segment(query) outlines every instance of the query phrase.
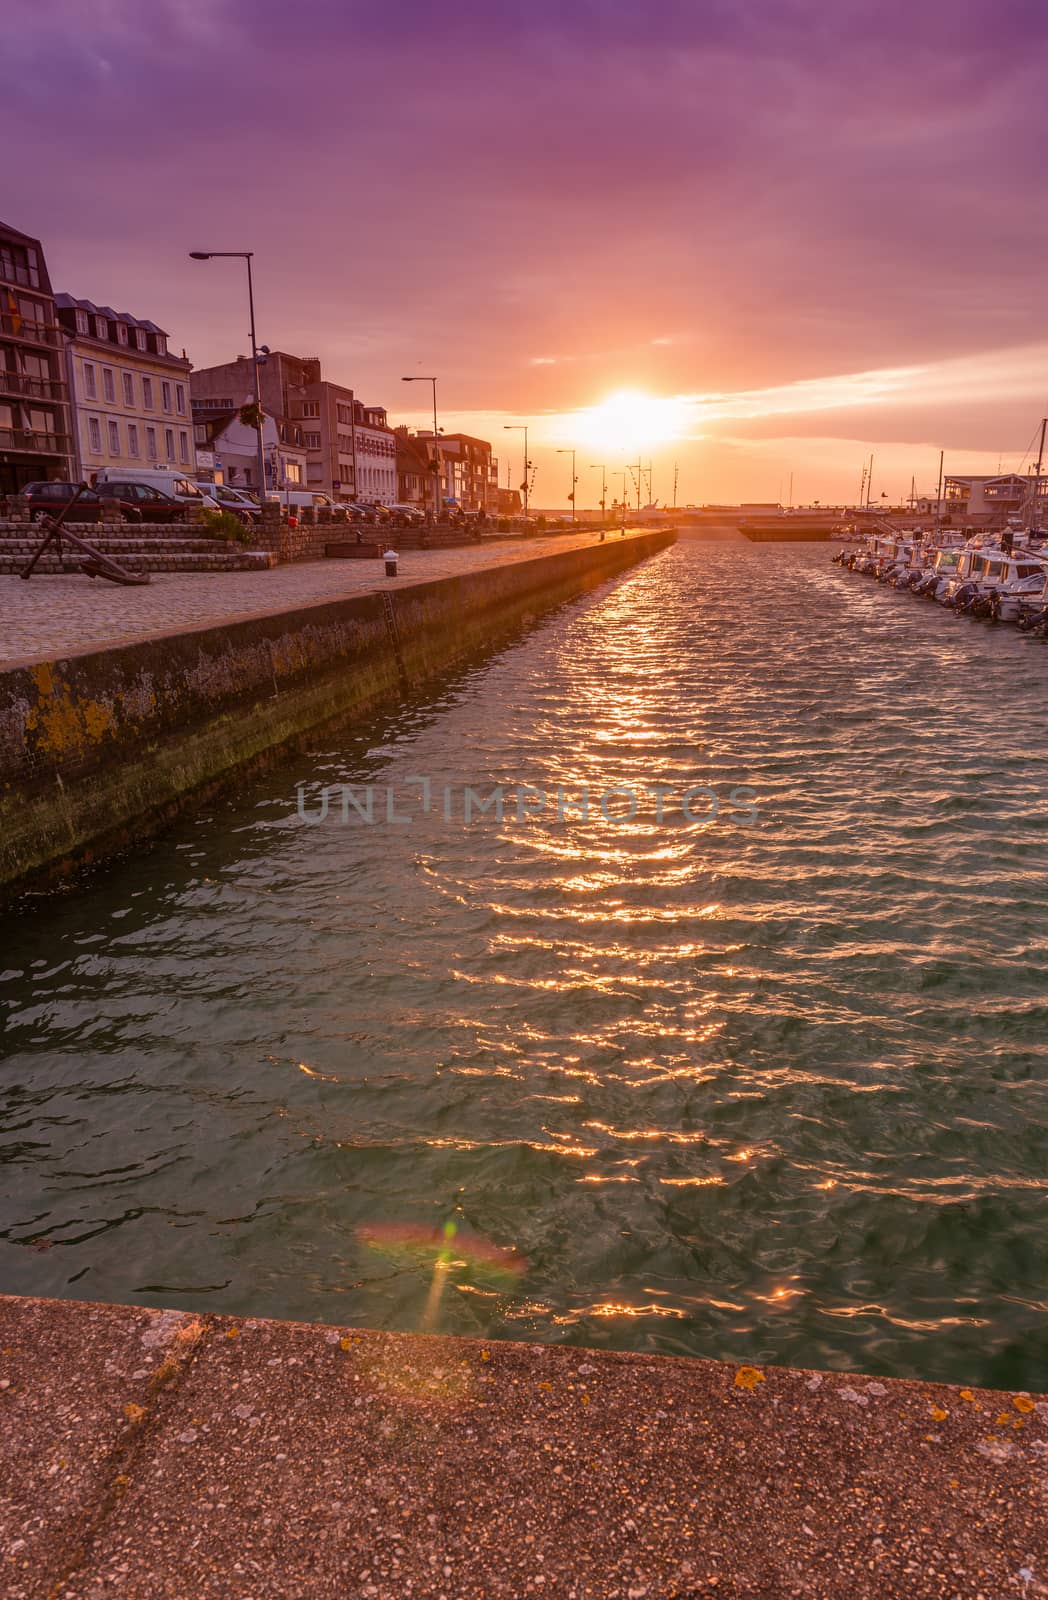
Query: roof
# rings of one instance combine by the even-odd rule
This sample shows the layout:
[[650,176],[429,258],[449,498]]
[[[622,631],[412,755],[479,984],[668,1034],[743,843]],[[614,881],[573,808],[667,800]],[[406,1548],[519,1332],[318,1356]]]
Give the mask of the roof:
[[0,222],[0,233],[18,243],[33,247],[40,248],[40,240],[28,235],[6,223]]
[[168,332],[149,320],[137,318],[126,312],[119,312],[108,306],[100,306],[86,299],[78,299],[64,292],[54,294],[55,306],[60,309],[80,309],[91,315],[103,316],[110,320],[141,328],[148,332],[166,337]]

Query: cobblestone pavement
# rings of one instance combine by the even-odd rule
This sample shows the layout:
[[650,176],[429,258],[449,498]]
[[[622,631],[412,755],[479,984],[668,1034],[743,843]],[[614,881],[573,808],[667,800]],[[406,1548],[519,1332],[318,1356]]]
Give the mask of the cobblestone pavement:
[[78,652],[326,601],[366,590],[452,576],[481,567],[504,564],[596,542],[599,536],[590,532],[427,551],[412,550],[401,553],[398,578],[385,579],[380,561],[318,561],[264,571],[206,574],[156,573],[147,588],[121,588],[77,574],[33,576],[29,581],[0,575],[0,666],[41,659],[58,659]]

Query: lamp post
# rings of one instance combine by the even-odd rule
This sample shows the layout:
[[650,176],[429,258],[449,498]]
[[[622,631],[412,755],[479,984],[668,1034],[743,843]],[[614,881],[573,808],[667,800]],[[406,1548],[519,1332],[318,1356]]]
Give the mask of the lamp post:
[[629,475],[629,469],[625,469],[612,474],[613,477],[617,476],[622,478],[622,516],[623,526],[625,526],[627,513],[626,488],[627,479]]
[[563,448],[557,450],[557,453],[566,454],[570,454],[572,458],[572,488],[570,497],[571,501],[572,517],[572,521],[576,522],[576,488],[578,480],[576,473],[576,449]]
[[265,466],[260,378],[258,353],[256,343],[255,321],[253,300],[252,263],[253,251],[191,251],[188,256],[195,260],[208,260],[216,258],[236,258],[245,260],[247,269],[252,365],[254,376],[257,434],[257,464],[260,506],[265,503],[267,488]]
[[590,470],[600,470],[602,474],[601,505],[601,510],[602,522],[604,521],[606,512],[606,491],[607,487],[606,464],[591,464]]
[[436,377],[414,376],[402,377],[402,382],[426,381],[432,384],[433,410],[434,462],[434,510],[435,520],[440,520],[440,468],[439,443],[437,421]]
[[524,514],[527,518],[529,506],[529,480],[530,462],[528,454],[528,425],[504,425],[505,431],[524,431],[524,478],[522,487],[524,496]]

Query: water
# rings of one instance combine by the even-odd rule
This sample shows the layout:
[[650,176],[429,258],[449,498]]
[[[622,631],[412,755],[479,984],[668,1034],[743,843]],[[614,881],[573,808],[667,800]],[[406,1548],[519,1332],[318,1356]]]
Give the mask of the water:
[[[830,566],[828,546],[682,545],[560,611],[407,707],[273,771],[81,889],[49,897],[7,925],[0,996],[7,1014],[0,1078],[0,1286],[5,1290],[907,1374],[1041,1388],[1048,1377],[1046,1020],[1048,657],[1039,643],[944,613]],[[754,786],[760,816],[691,821],[646,799],[633,822],[532,820],[420,817],[411,825],[300,821],[295,784],[389,784],[409,798],[413,774],[444,784],[527,783],[547,792],[651,783]],[[441,1255],[432,1241],[448,1221],[459,1229]]]

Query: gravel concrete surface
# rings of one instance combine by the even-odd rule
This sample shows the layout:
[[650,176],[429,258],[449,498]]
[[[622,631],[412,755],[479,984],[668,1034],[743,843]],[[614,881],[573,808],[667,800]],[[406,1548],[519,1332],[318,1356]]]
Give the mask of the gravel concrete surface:
[[239,1600],[689,1600],[705,1597],[1036,1600],[1048,1594],[1048,1403],[1036,1397],[916,1383],[559,1347],[461,1340],[28,1299],[0,1299],[0,1593],[12,1600],[197,1600],[208,1595]]

